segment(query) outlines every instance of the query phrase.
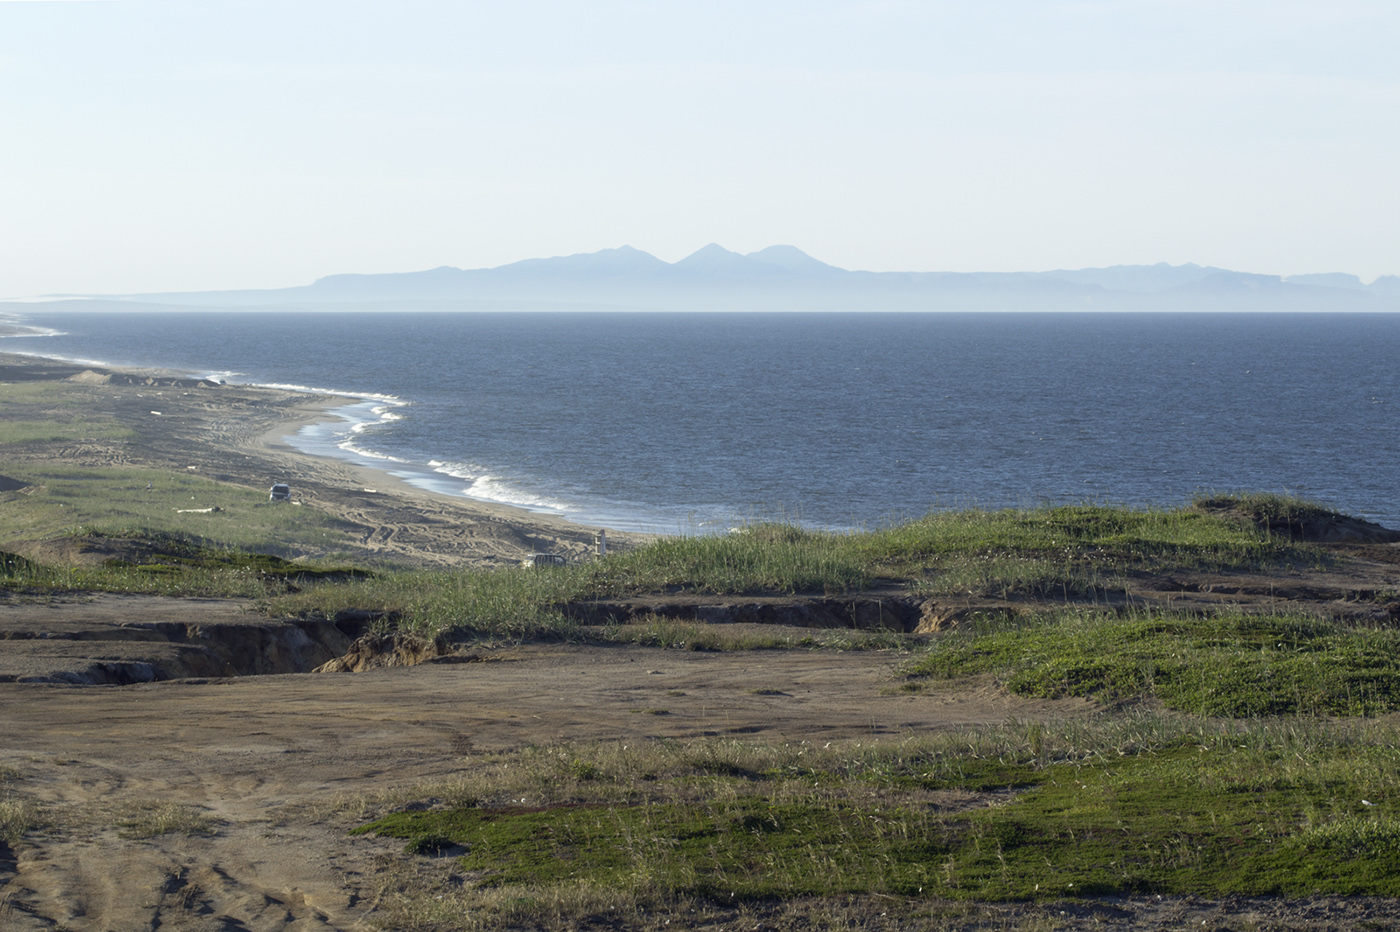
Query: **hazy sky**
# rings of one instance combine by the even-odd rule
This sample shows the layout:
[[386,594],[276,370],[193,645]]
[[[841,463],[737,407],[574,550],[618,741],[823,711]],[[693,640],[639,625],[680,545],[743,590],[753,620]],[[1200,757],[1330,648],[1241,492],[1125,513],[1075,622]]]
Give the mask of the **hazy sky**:
[[0,295],[293,286],[337,272],[409,271],[445,265],[473,268],[629,244],[672,262],[713,240],[742,253],[783,242],[840,267],[879,270],[1007,271],[1186,261],[1275,274],[1340,271],[1400,275],[1400,9],[1396,0],[888,0],[673,0],[298,2],[0,0]]

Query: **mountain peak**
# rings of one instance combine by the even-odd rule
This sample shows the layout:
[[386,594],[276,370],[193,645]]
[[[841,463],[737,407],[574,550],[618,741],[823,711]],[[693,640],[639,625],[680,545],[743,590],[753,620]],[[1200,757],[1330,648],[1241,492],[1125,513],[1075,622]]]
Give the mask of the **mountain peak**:
[[836,270],[834,267],[813,258],[798,248],[788,245],[773,245],[761,250],[747,254],[746,258],[798,272],[812,271]]
[[739,254],[726,249],[717,244],[712,242],[675,263],[674,267],[695,270],[721,268],[743,263],[745,257]]

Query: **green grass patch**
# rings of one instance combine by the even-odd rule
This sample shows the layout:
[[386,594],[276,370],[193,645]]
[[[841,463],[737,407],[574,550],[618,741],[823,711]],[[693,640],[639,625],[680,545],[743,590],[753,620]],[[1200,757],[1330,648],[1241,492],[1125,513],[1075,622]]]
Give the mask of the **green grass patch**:
[[769,746],[713,742],[543,747],[481,761],[467,786],[429,788],[439,807],[393,811],[361,826],[357,832],[462,845],[461,866],[480,875],[484,887],[535,891],[601,890],[623,884],[654,900],[695,897],[717,901],[877,895],[911,898],[1010,901],[1127,894],[1400,896],[1400,752],[1393,727],[1348,729],[1296,721],[1228,726],[1150,716],[1049,726],[1028,723],[893,743]]
[[[0,465],[0,472],[36,487],[32,494],[1,493],[0,540],[50,539],[83,530],[111,534],[158,532],[203,539],[249,551],[269,552],[288,557],[353,549],[352,526],[310,506],[291,506],[268,503],[266,491],[247,489],[205,479],[192,472],[174,473],[162,470],[135,468],[34,467],[30,464]],[[219,507],[220,511],[207,513],[189,510]]]
[[38,421],[8,420],[0,421],[0,447],[33,443],[92,440],[129,440],[136,436],[135,432],[111,420],[76,417],[65,421]]
[[[694,805],[666,804],[625,807],[559,807],[536,811],[465,809],[442,812],[401,813],[373,823],[369,828],[381,835],[410,838],[435,832],[469,848],[459,860],[464,869],[485,872],[492,885],[587,883],[659,886],[669,891],[715,897],[784,897],[859,892],[868,886],[866,850],[885,847],[889,833],[927,835],[934,826],[916,813],[899,808],[861,807],[843,801],[816,807],[799,800],[775,803],[758,796],[743,796]],[[896,865],[884,889],[894,891],[920,879],[918,867]]]
[[[228,549],[174,535],[150,533],[123,533],[104,537],[132,544],[134,560],[110,559],[100,566],[58,566],[42,564],[0,551],[0,588],[33,592],[45,590],[131,592],[150,594],[261,598],[276,592],[297,590],[304,586],[369,578],[371,572],[354,567],[305,565],[274,556]],[[91,540],[91,535],[83,534],[80,540]]]
[[969,816],[961,843],[946,865],[946,886],[998,899],[1143,893],[1225,895],[1400,895],[1400,847],[1395,846],[1397,806],[1365,807],[1357,784],[1396,764],[1395,749],[1369,749],[1359,760],[1333,753],[1318,759],[1312,768],[1271,774],[1264,765],[1277,760],[1277,752],[1257,752],[1217,744],[1163,749],[1109,762],[1047,768],[1045,782],[1006,807]]
[[1329,621],[1298,617],[1227,615],[1207,617],[1143,614],[1058,613],[1024,624],[965,631],[938,641],[905,671],[908,677],[945,679],[992,673],[1017,694],[1047,698],[1082,696],[1108,701],[1143,696],[1156,697],[1168,707],[1193,714],[1239,717],[1305,714],[1374,716],[1400,710],[1400,632],[1389,630],[1357,630]]
[[593,595],[608,596],[674,590],[721,594],[761,591],[791,593],[842,593],[867,587],[872,580],[861,554],[850,546],[854,535],[813,531],[786,525],[763,524],[718,536],[684,536],[664,538],[642,548],[584,567],[577,585]]
[[1199,496],[1193,500],[1194,507],[1202,512],[1238,516],[1250,522],[1265,532],[1290,537],[1302,537],[1308,528],[1336,519],[1349,517],[1319,504],[1296,496],[1274,493],[1241,493],[1223,496]]
[[440,834],[426,833],[414,837],[404,848],[405,853],[433,857],[439,856],[456,846],[449,837]]

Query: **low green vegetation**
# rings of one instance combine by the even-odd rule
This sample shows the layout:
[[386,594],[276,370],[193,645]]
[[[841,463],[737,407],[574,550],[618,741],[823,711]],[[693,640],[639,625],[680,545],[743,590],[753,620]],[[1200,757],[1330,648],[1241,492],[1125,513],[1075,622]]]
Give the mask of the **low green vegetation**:
[[544,572],[510,568],[488,573],[425,572],[385,575],[356,586],[309,590],[274,602],[271,609],[280,613],[329,615],[347,608],[372,609],[399,619],[402,626],[431,636],[443,632],[512,638],[573,637],[578,626],[562,608],[570,603],[657,593],[722,595],[746,593],[840,595],[880,585],[904,587],[914,597],[949,594],[1012,598],[1032,602],[1049,598],[1096,602],[1122,590],[1128,577],[1188,570],[1230,571],[1326,563],[1325,551],[1271,534],[1240,514],[1203,512],[1193,508],[1145,511],[1101,506],[1068,506],[1042,509],[937,513],[907,524],[870,532],[833,533],[781,525],[757,525],[723,536],[669,538],[604,560]]
[[[262,598],[273,592],[285,592],[310,584],[368,578],[371,573],[351,567],[308,566],[275,556],[219,547],[171,534],[129,533],[99,534],[109,546],[114,542],[131,544],[126,557],[113,557],[96,566],[43,564],[0,550],[0,588],[27,591],[100,591],[153,594]],[[88,537],[85,528],[76,536]]]
[[1246,521],[1223,514],[1210,514],[1193,508],[1139,509],[1094,505],[1068,505],[1026,509],[943,511],[869,535],[866,550],[873,556],[893,564],[920,566],[919,560],[936,555],[999,551],[1111,558],[1125,561],[1155,559],[1175,560],[1187,565],[1222,567],[1256,563],[1262,560],[1283,557],[1292,552],[1279,542],[1257,533]]
[[1002,597],[1063,598],[1091,597],[1124,590],[1130,577],[1186,571],[1252,569],[1321,562],[1326,558],[1318,551],[1262,530],[1245,515],[1223,508],[1213,514],[1193,507],[1164,510],[1079,505],[1023,510],[940,512],[870,535],[861,541],[869,562],[887,574],[914,577],[919,591],[931,595],[949,594]]
[[501,896],[555,902],[566,892],[582,903],[597,902],[606,888],[627,887],[643,902],[666,903],[689,897],[724,903],[807,897],[886,896],[906,900],[1051,900],[1078,896],[1144,894],[1400,895],[1400,750],[1394,728],[1373,725],[1344,728],[1304,720],[1227,724],[1131,713],[1071,724],[1015,724],[891,743],[759,745],[720,741],[546,747],[484,758],[458,782],[418,788],[431,805],[397,809],[363,824],[359,831],[404,839],[410,851],[436,856],[450,851],[479,884],[457,898],[464,916]]
[[125,467],[96,469],[16,463],[0,466],[3,475],[27,484],[28,491],[0,492],[3,515],[0,540],[45,540],[73,534],[123,535],[166,534],[207,541],[229,548],[271,553],[290,558],[306,554],[340,554],[350,549],[350,526],[311,506],[293,506],[268,502],[266,491],[251,490],[203,478],[196,473]]
[[1049,698],[1084,696],[1106,701],[1140,697],[1156,698],[1169,708],[1195,714],[1237,717],[1272,715],[1378,715],[1400,710],[1400,631],[1355,628],[1315,618],[1228,614],[1205,616],[1060,612],[1041,615],[1025,623],[986,627],[972,626],[939,640],[906,671],[911,684],[990,673],[1019,695]]
[[[344,566],[345,554],[353,549],[350,526],[310,506],[292,506],[267,502],[265,493],[206,479],[191,471],[181,473],[133,467],[89,468],[21,463],[5,464],[0,472],[23,488],[0,492],[0,541],[43,541],[56,552],[81,550],[87,541],[118,542],[117,554],[102,565],[77,565],[61,558],[40,562],[0,550],[0,588],[34,590],[83,590],[257,598],[307,582],[365,577],[365,571]],[[315,553],[324,563],[312,565],[291,561]]]
[[[512,639],[577,639],[583,635],[574,605],[654,594],[794,594],[839,596],[878,587],[902,589],[911,597],[965,596],[1006,599],[1036,608],[1047,599],[1099,606],[1121,596],[1135,577],[1193,570],[1228,571],[1326,563],[1326,552],[1269,530],[1271,520],[1331,514],[1306,503],[1271,495],[1207,500],[1202,507],[1144,510],[1086,505],[988,511],[939,512],[905,524],[872,531],[837,533],[773,524],[757,524],[726,535],[665,538],[627,553],[548,571],[509,567],[493,571],[376,571],[373,575],[345,570],[349,527],[314,508],[269,504],[261,494],[186,474],[140,469],[24,468],[21,464],[5,470],[28,485],[26,491],[4,492],[4,538],[33,540],[86,535],[186,542],[193,557],[163,552],[158,559],[122,558],[100,568],[63,569],[0,558],[0,586],[258,596],[271,614],[330,617],[345,610],[369,612],[420,635]],[[607,634],[667,646],[707,647],[712,636],[659,619],[652,624]],[[298,558],[296,572],[255,556]],[[308,553],[342,565],[328,569],[305,563]],[[295,577],[296,586],[266,585]],[[335,584],[314,585],[320,576]]]
[[7,414],[0,422],[0,456],[16,448],[32,444],[67,443],[96,440],[121,441],[134,439],[137,433],[113,417],[94,409],[90,387],[63,382],[36,381],[16,383],[0,383],[0,406]]
[[1194,504],[1200,511],[1234,515],[1245,518],[1263,530],[1288,537],[1300,537],[1311,525],[1337,518],[1337,513],[1319,504],[1299,497],[1272,493],[1244,493],[1219,497],[1209,496],[1198,497]]
[[41,421],[7,420],[0,421],[0,450],[9,445],[40,442],[77,441],[92,439],[115,440],[127,440],[135,437],[135,432],[114,421],[76,417],[61,421],[46,420]]

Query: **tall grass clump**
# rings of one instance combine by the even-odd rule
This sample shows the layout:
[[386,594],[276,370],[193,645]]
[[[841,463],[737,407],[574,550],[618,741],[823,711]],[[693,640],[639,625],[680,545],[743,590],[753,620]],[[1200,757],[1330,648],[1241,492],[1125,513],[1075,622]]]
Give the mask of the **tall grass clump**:
[[851,535],[809,530],[790,525],[760,524],[725,535],[667,537],[646,546],[589,566],[585,583],[596,595],[619,595],[640,592],[679,590],[724,594],[759,591],[838,593],[861,589],[871,580],[860,556],[851,545]]
[[571,602],[658,592],[720,594],[747,592],[844,592],[863,587],[870,579],[844,549],[844,536],[781,526],[762,526],[722,537],[669,537],[629,552],[610,555],[606,560],[555,568],[504,567],[492,570],[416,571],[377,574],[375,578],[268,598],[264,604],[269,612],[298,615],[317,614],[328,616],[349,608],[369,609],[398,619],[402,628],[429,635],[447,631],[503,638],[577,637],[577,626],[562,609]]
[[10,798],[0,800],[0,841],[11,847],[15,846],[25,835],[39,824],[39,811],[37,805],[27,800]]
[[214,834],[216,821],[202,810],[183,804],[151,800],[136,803],[128,807],[115,824],[120,834],[128,838],[149,838],[167,834],[204,835]]
[[[510,568],[485,572],[454,572],[408,573],[391,576],[386,588],[393,593],[388,603],[402,619],[402,627],[428,636],[449,630],[465,634],[515,640],[577,638],[577,624],[560,610],[571,593],[569,574],[553,570],[540,571],[527,568]],[[363,585],[374,587],[373,580]]]
[[463,635],[514,640],[575,638],[577,625],[562,612],[563,605],[578,592],[577,577],[581,567],[538,570],[518,566],[492,570],[417,570],[379,573],[331,585],[307,586],[296,592],[272,592],[259,601],[262,609],[273,616],[330,617],[348,610],[369,611],[384,617],[387,625],[428,638],[450,630]]
[[39,564],[12,553],[0,551],[0,589],[53,588],[63,576],[61,571]]
[[1007,555],[1045,559],[1071,567],[1081,565],[1117,569],[1151,566],[1214,569],[1261,566],[1298,558],[1316,559],[1312,551],[1270,538],[1242,522],[1190,509],[1133,509],[1091,505],[1075,505],[1022,510],[935,512],[920,519],[870,534],[861,539],[862,550],[871,562],[905,569],[951,557]]

